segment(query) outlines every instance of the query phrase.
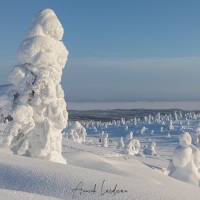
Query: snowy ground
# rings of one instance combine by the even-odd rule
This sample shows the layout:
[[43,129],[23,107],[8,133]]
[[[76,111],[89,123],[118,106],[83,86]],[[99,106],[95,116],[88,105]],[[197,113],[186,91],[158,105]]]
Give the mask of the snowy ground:
[[[195,127],[198,125],[200,118],[196,119],[173,121],[174,129],[168,131],[168,124],[147,123],[143,121],[139,122],[136,126],[127,121],[128,131],[126,126],[119,126],[108,123],[87,122],[88,125],[87,130],[88,134],[87,141],[82,144],[63,138],[63,155],[67,161],[67,165],[19,156],[13,155],[2,148],[0,152],[0,199],[51,199],[55,198],[60,199],[125,199],[142,199],[146,200],[159,199],[188,199],[200,199],[200,191],[198,187],[177,180],[167,176],[167,168],[174,149],[178,143],[178,136],[181,131],[179,122],[182,121],[182,128],[186,131],[193,132]],[[122,136],[125,137],[130,131],[134,131],[134,138],[139,139],[141,143],[141,147],[140,155],[131,156],[123,154],[121,150],[116,149],[118,137]],[[142,156],[142,147],[147,144],[149,139],[157,143],[156,150],[158,156]],[[99,136],[102,131],[106,132],[112,140],[112,144],[109,144],[108,148],[101,147],[99,141]],[[142,135],[141,129],[144,125],[147,129]],[[1,124],[0,131],[4,130],[5,124]],[[171,133],[171,138],[166,139],[167,133]],[[163,127],[163,131],[161,133],[161,127]]]

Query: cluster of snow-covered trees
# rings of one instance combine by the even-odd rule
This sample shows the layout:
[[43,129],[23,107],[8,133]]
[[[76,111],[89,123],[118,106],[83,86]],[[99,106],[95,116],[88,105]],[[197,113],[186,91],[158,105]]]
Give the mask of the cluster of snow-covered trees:
[[72,140],[77,142],[80,143],[85,142],[86,140],[87,133],[85,127],[84,127],[79,123],[81,122],[75,121],[74,122],[70,122],[68,123],[68,127],[65,129],[64,129],[63,133],[64,137],[65,137]]

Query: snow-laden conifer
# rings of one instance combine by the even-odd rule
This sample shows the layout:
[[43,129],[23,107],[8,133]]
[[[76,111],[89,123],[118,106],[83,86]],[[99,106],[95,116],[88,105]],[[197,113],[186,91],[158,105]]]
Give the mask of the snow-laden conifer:
[[61,131],[67,126],[68,114],[66,110],[66,104],[63,90],[60,84],[61,80],[62,71],[67,60],[68,52],[62,41],[64,31],[60,22],[54,12],[50,9],[45,9],[35,15],[33,22],[19,48],[17,54],[18,65],[14,66],[14,67],[10,74],[9,79],[14,86],[15,90],[14,94],[10,96],[11,105],[10,108],[6,108],[14,120],[9,123],[4,132],[5,138],[2,145],[11,149],[15,154],[22,155],[49,160],[55,162],[66,163],[65,159],[62,156],[62,138]]

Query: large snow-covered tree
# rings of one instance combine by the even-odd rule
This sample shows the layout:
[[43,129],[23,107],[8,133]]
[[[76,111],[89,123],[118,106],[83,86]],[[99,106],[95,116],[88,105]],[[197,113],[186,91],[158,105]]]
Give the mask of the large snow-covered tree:
[[172,156],[172,160],[170,161],[168,169],[169,171],[169,176],[195,185],[200,186],[200,175],[199,171],[200,167],[200,152],[198,148],[191,144],[192,140],[191,135],[187,132],[185,132],[179,135],[179,145],[174,151]]
[[60,84],[62,72],[67,60],[68,52],[62,41],[64,30],[60,22],[52,9],[45,9],[35,15],[33,22],[19,48],[17,54],[18,65],[15,66],[11,72],[9,78],[10,82],[14,85],[15,90],[10,95],[10,105],[5,108],[4,113],[9,113],[13,119],[8,125],[4,132],[5,138],[2,145],[11,149],[15,154],[20,155],[49,160],[55,162],[66,163],[65,159],[62,156],[62,138],[61,131],[67,126],[68,114],[66,110],[66,103],[64,99],[64,93]]

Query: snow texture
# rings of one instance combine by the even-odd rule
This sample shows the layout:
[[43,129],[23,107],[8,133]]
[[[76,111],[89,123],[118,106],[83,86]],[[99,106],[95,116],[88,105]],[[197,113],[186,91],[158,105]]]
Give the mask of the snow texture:
[[4,115],[9,114],[13,117],[13,121],[9,123],[4,132],[5,139],[3,142],[3,146],[11,149],[15,154],[28,156],[62,163],[66,163],[66,162],[61,153],[62,149],[62,138],[61,131],[67,126],[68,114],[66,110],[66,103],[64,99],[64,93],[60,84],[62,72],[63,69],[67,60],[68,52],[61,40],[63,36],[64,31],[62,26],[54,12],[50,9],[45,9],[35,15],[33,22],[19,48],[17,54],[18,65],[16,65],[10,73],[9,80],[14,86],[15,92],[9,95],[9,106],[5,107],[3,111]]

